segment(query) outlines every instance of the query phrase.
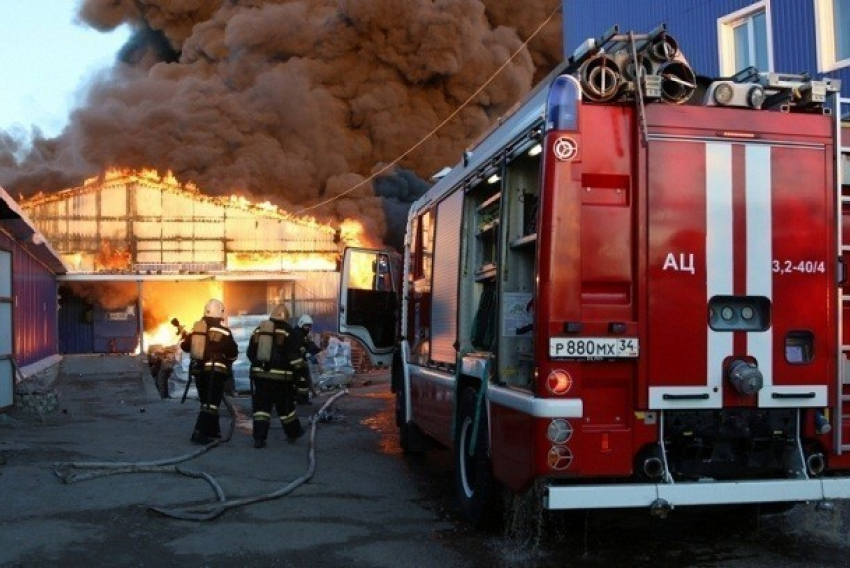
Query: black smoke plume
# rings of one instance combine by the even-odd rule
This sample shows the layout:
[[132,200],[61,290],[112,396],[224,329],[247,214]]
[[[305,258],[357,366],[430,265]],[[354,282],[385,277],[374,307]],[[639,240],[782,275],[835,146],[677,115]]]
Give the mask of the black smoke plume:
[[[192,182],[208,194],[240,194],[297,212],[340,195],[410,149],[456,109],[509,58],[559,4],[558,0],[303,0],[83,0],[79,19],[103,32],[127,24],[134,32],[113,67],[88,86],[86,98],[70,117],[69,125],[56,138],[45,138],[36,130],[26,139],[0,131],[0,185],[13,194],[26,196],[72,187],[110,167],[170,169],[181,182]],[[365,183],[356,190],[308,212],[324,219],[358,218],[372,235],[398,243],[408,205],[428,187],[422,180],[456,161],[463,149],[527,92],[535,80],[549,72],[561,54],[560,18],[557,14],[523,52],[458,116],[384,175],[381,183]]]

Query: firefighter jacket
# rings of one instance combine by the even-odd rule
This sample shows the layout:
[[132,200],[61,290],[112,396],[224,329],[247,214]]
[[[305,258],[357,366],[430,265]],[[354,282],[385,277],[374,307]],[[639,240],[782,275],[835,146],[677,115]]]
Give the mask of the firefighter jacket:
[[302,356],[306,359],[315,355],[322,351],[310,337],[309,334],[302,333],[302,343],[301,350]]
[[250,339],[247,351],[247,356],[251,364],[250,371],[250,379],[266,379],[288,381],[294,380],[296,374],[307,365],[301,351],[303,343],[302,333],[298,330],[291,327],[287,322],[272,320],[268,320],[260,325],[253,333]]
[[221,318],[206,317],[196,322],[191,333],[187,334],[181,342],[181,349],[192,356],[191,366],[198,372],[230,376],[233,363],[238,355],[238,347],[229,328],[224,325]]

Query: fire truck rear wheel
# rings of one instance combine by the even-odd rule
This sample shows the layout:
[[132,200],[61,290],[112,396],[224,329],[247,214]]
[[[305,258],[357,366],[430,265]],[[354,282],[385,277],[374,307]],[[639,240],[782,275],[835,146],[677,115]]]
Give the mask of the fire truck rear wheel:
[[[461,395],[457,422],[458,426],[454,448],[456,487],[460,506],[464,514],[474,525],[484,528],[494,528],[499,526],[502,520],[501,503],[498,485],[493,476],[489,458],[487,417],[485,411],[480,413],[478,428],[474,427],[476,412],[477,391],[472,388],[466,388]],[[474,434],[475,444],[470,453]]]

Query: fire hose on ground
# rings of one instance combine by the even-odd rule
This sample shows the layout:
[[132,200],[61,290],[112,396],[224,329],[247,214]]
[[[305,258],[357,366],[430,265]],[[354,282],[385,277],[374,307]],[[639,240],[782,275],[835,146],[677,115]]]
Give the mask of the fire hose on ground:
[[[311,423],[308,450],[308,466],[305,473],[279,489],[269,493],[228,500],[220,486],[212,476],[177,465],[201,455],[230,440],[235,429],[236,413],[234,406],[227,397],[222,398],[232,417],[226,436],[192,452],[175,457],[161,460],[142,462],[63,462],[55,465],[54,472],[66,484],[74,483],[111,475],[127,473],[172,473],[205,480],[212,488],[216,498],[215,502],[184,508],[170,508],[149,506],[148,510],[174,519],[201,521],[213,520],[229,509],[279,498],[288,494],[307,482],[313,477],[316,467],[315,445],[317,425],[321,418],[329,414],[328,408],[338,399],[348,394],[348,389],[343,389],[329,398],[315,415],[310,418]],[[80,473],[73,470],[92,470],[85,473]]]

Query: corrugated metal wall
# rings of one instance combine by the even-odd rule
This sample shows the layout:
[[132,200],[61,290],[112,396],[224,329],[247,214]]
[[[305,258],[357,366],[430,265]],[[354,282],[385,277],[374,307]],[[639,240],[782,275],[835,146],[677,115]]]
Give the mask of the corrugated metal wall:
[[[329,226],[315,224],[308,220],[288,216],[242,202],[210,197],[171,184],[129,179],[111,179],[20,204],[39,229],[59,252],[67,255],[74,270],[89,271],[100,269],[98,256],[103,242],[109,242],[114,249],[123,248],[130,253],[129,265],[135,264],[143,270],[154,270],[172,265],[184,265],[185,270],[209,270],[257,268],[263,270],[304,270],[299,264],[309,254],[319,253],[325,264],[331,263],[339,249],[334,231]],[[187,265],[210,265],[202,268]]]
[[244,315],[253,316],[268,315],[276,304],[282,303],[289,309],[293,326],[302,314],[309,314],[314,322],[313,331],[319,333],[336,331],[337,327],[339,297],[339,272],[310,272],[305,274],[303,279],[288,281],[263,281],[247,282],[229,281],[224,283],[224,302],[229,316],[239,317]]
[[339,294],[340,276],[338,272],[314,272],[309,274],[307,278],[291,282],[291,292],[276,291],[270,288],[271,295],[283,293],[287,295],[279,296],[285,298],[293,316],[293,324],[302,314],[309,314],[314,321],[313,333],[336,332],[338,323]]
[[25,366],[57,353],[57,300],[55,275],[25,250],[19,243],[4,232],[0,232],[0,248],[12,251],[12,281],[14,300],[13,309],[14,351],[17,362],[20,366]]
[[339,307],[339,296],[340,276],[338,272],[314,274],[310,280],[296,281],[295,286],[294,315],[299,316],[305,313],[309,314],[314,320],[313,333],[336,332],[338,327]]
[[564,0],[565,49],[569,54],[588,37],[598,37],[614,24],[619,24],[622,32],[632,30],[639,33],[649,32],[661,23],[666,23],[671,34],[679,43],[685,57],[699,75],[718,75],[719,63],[716,22],[717,18],[753,4],[752,0],[655,0],[650,3],[627,0],[608,0],[604,2],[585,0]]
[[[717,31],[717,19],[754,4],[755,0],[654,0],[650,2],[636,2],[632,0],[564,0],[563,21],[565,38],[564,47],[567,56],[588,37],[598,37],[615,23],[624,31],[648,32],[662,22],[667,23],[670,33],[679,43],[683,53],[696,72],[701,75],[714,76],[719,74],[719,57]],[[772,28],[774,71],[790,73],[808,72],[817,77],[823,75],[818,70],[814,2],[810,0],[772,0],[769,2]],[[850,68],[844,68],[824,75],[842,80],[842,94],[850,97]]]
[[61,308],[59,312],[59,348],[62,353],[133,353],[139,345],[137,305],[132,304],[123,309],[109,310],[95,304],[94,305],[76,295],[67,288],[61,288],[62,297]]
[[13,405],[13,389],[15,382],[11,358],[14,354],[13,339],[12,308],[13,304],[12,293],[12,255],[10,251],[0,248],[0,410]]
[[94,348],[93,306],[78,296],[74,295],[67,287],[61,287],[60,292],[62,299],[58,315],[59,339],[59,353],[66,354],[92,353]]
[[98,353],[131,353],[135,351],[139,344],[138,328],[139,324],[135,305],[129,306],[125,309],[117,310],[109,310],[96,305],[94,309],[93,334],[93,352]]
[[772,0],[771,5],[771,11],[773,30],[773,41],[774,67],[776,71],[795,73],[808,71],[814,76],[819,76],[816,48],[816,32],[813,1],[804,1]]

